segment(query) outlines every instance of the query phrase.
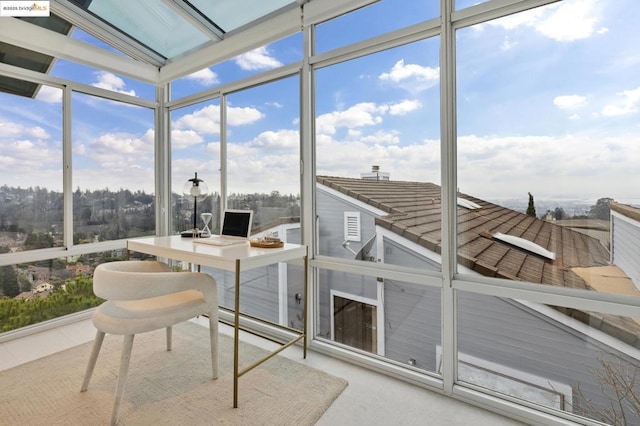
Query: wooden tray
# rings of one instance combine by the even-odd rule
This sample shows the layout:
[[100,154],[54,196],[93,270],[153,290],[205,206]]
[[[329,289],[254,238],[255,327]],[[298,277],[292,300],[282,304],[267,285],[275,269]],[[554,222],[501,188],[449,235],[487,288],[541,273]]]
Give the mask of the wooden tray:
[[252,247],[267,248],[277,248],[285,246],[283,241],[264,241],[250,240],[250,244]]

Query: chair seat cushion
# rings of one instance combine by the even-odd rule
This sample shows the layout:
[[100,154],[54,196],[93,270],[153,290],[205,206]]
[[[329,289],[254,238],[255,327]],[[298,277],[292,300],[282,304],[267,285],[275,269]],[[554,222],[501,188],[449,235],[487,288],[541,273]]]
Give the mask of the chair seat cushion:
[[193,290],[189,290],[158,297],[132,301],[106,301],[95,310],[92,319],[94,324],[97,329],[109,334],[127,335],[140,333],[166,327],[195,317],[200,315],[209,313],[209,309],[200,292]]

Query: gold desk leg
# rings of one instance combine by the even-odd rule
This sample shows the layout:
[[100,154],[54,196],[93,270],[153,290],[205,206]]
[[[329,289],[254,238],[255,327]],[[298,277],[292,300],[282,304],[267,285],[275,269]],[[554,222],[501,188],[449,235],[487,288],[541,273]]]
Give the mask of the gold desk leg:
[[234,324],[234,372],[233,395],[233,407],[238,408],[238,388],[239,366],[239,327],[240,291],[240,260],[236,258],[235,269],[235,301]]
[[304,284],[303,295],[304,299],[303,312],[303,331],[304,335],[303,344],[303,358],[306,359],[307,353],[307,340],[308,336],[307,325],[307,317],[308,295],[308,255],[304,255],[304,278],[303,280]]

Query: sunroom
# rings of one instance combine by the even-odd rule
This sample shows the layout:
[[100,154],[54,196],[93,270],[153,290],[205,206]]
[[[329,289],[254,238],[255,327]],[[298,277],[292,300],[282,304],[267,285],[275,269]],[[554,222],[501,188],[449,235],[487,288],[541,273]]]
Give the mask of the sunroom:
[[[55,0],[28,2],[0,2],[0,299],[0,343],[89,318],[98,301],[91,293],[91,272],[100,263],[125,258],[128,239],[174,235],[199,226],[218,234],[225,209],[253,210],[252,236],[271,235],[308,248],[310,293],[304,301],[300,266],[279,266],[244,277],[244,313],[298,329],[308,320],[311,352],[345,361],[530,424],[640,424],[640,382],[636,377],[640,365],[639,190],[640,39],[635,27],[640,11],[635,1],[549,0],[362,0],[184,1]],[[233,308],[233,279],[227,273],[205,270],[218,280],[221,308]],[[206,196],[194,200],[187,187],[194,174],[206,184]],[[88,291],[71,302],[66,287],[71,283]],[[56,298],[65,308],[46,311]]]

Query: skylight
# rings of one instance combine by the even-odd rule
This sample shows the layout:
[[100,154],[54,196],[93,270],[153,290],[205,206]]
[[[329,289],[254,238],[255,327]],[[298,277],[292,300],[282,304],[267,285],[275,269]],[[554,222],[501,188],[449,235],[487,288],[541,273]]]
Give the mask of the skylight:
[[56,4],[56,8],[67,9],[69,13],[84,15],[86,11],[94,18],[83,16],[85,20],[100,28],[102,35],[130,47],[141,49],[145,55],[149,54],[146,50],[150,49],[164,58],[170,60],[201,47],[223,40],[226,34],[289,8],[297,7],[295,0],[247,0],[242,2],[235,0],[162,0],[115,1],[111,0],[61,0]]
[[474,202],[460,197],[457,197],[457,205],[464,208],[471,210],[481,209],[481,206]]
[[209,38],[181,16],[168,7],[161,1],[139,0],[135,2],[117,2],[95,1],[91,2],[86,6],[86,10],[98,16],[115,27],[167,58],[178,55],[205,43]]
[[501,241],[510,245],[524,250],[540,256],[553,261],[556,259],[556,254],[548,250],[533,242],[520,237],[510,236],[512,235],[503,234],[498,232],[493,235],[494,239]]

